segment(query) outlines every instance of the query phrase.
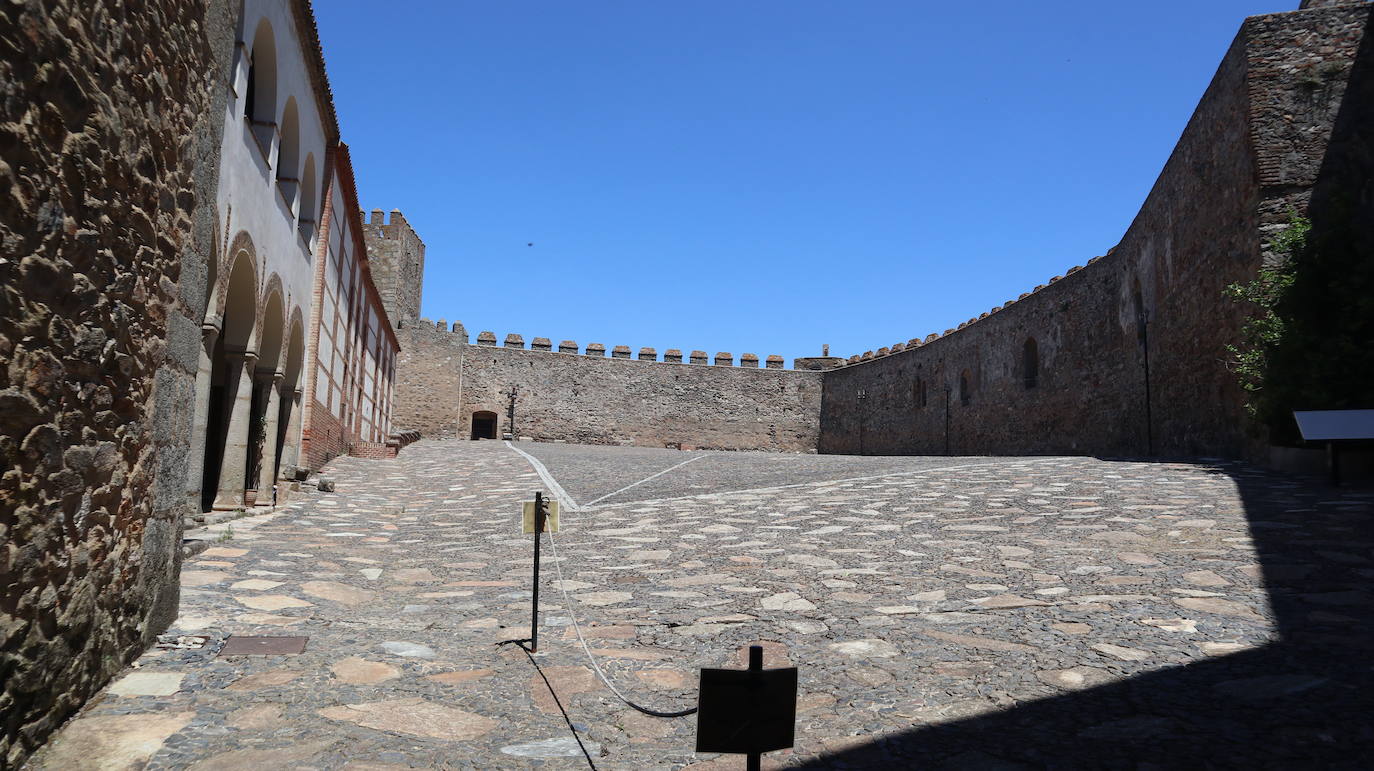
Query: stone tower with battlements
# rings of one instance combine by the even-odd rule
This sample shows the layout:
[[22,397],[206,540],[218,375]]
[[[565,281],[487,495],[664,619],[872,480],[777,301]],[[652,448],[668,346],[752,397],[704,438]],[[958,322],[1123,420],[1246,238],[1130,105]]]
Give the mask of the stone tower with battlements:
[[370,219],[363,216],[365,240],[372,277],[394,328],[414,321],[419,317],[424,267],[425,245],[399,210],[393,209],[390,213],[390,222],[386,222],[381,209],[372,209]]

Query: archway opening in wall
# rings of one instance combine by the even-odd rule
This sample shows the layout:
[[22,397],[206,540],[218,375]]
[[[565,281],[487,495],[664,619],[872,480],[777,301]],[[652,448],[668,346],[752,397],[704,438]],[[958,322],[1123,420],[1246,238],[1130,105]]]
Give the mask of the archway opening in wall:
[[[257,313],[254,256],[242,250],[235,259],[227,282],[221,333],[217,338],[213,354],[205,440],[206,446],[202,476],[202,512],[211,510],[218,496],[220,479],[228,443],[234,396],[229,391],[243,373],[243,353],[251,351],[256,355],[253,332]],[[242,490],[237,504],[242,505]]]
[[478,411],[473,414],[472,418],[470,439],[474,440],[483,439],[496,439],[497,417],[496,413],[489,411]]

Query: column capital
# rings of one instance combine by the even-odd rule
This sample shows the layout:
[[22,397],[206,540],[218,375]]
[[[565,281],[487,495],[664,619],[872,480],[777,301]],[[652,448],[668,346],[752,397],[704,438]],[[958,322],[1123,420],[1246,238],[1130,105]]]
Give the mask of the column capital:
[[232,362],[236,361],[247,366],[255,364],[258,358],[258,354],[256,351],[247,349],[233,349],[226,347],[224,354],[227,359]]
[[284,378],[284,372],[280,370],[257,370],[254,375],[256,380],[263,382],[270,381],[272,385],[279,385]]

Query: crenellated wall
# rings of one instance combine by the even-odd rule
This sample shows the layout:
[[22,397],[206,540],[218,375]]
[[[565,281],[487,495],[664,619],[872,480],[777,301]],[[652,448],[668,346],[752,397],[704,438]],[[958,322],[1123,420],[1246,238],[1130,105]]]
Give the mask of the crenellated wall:
[[[694,351],[685,364],[680,350],[670,348],[660,362],[654,348],[639,348],[636,358],[628,346],[614,346],[608,357],[605,345],[591,342],[580,355],[577,343],[566,339],[555,348],[550,338],[536,338],[527,350],[522,337],[511,333],[499,347],[494,333],[482,331],[471,345],[461,324],[425,320],[402,326],[395,415],[397,425],[418,429],[424,436],[471,437],[473,412],[494,412],[498,436],[507,433],[544,441],[691,448],[815,451],[818,439],[822,373],[784,369],[784,359],[768,355],[762,368],[757,354],[741,354],[738,367],[731,352],[719,352],[709,360],[705,351]],[[511,385],[516,391],[514,430],[509,419]]]
[[[1226,345],[1237,340],[1245,309],[1222,294],[1226,285],[1251,279],[1266,258],[1264,243],[1288,221],[1290,211],[1304,212],[1321,169],[1343,166],[1327,151],[1370,15],[1368,3],[1254,17],[1246,20],[1142,208],[1120,243],[1106,255],[951,330],[858,356],[825,375],[821,452],[1022,454],[1057,453],[1260,456],[1265,438],[1247,422]],[[1028,380],[1027,340],[1034,340],[1034,380]]]

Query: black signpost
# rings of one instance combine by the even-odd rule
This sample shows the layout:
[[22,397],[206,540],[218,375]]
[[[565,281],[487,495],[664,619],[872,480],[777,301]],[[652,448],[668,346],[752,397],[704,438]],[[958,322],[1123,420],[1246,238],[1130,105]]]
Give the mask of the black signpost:
[[695,752],[747,754],[746,767],[749,771],[760,770],[762,753],[792,747],[794,742],[798,672],[796,668],[763,669],[763,648],[756,645],[750,647],[748,670],[700,669],[698,724]]
[[534,506],[534,547],[533,570],[533,593],[530,647],[530,653],[537,653],[539,594],[540,548],[546,517],[545,506],[541,492],[536,492]]

